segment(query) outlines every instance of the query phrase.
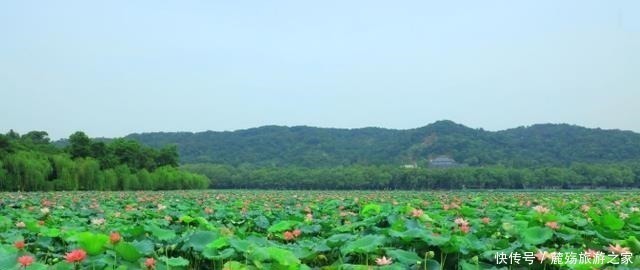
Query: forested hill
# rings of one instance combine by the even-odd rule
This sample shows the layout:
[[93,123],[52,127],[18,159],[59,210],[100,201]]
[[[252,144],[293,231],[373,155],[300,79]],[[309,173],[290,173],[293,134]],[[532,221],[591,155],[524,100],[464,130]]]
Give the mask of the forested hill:
[[359,164],[363,165],[425,163],[429,158],[441,155],[447,155],[462,163],[472,166],[498,164],[513,166],[566,165],[575,162],[595,163],[640,160],[640,134],[629,131],[592,129],[566,124],[540,124],[494,132],[471,128],[449,121],[439,121],[420,128],[404,130],[376,128],[342,129],[299,126],[292,127],[268,126],[230,132],[167,132],[132,134],[126,137],[150,146],[160,147],[170,144],[177,144],[182,163],[198,163],[207,162],[234,165],[323,167]]

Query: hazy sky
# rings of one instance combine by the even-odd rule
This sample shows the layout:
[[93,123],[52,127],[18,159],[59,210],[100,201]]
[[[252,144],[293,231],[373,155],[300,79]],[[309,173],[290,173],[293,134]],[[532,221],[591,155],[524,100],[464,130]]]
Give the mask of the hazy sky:
[[640,131],[640,1],[556,1],[236,1],[20,1],[0,2],[0,133],[12,128],[22,133],[31,130],[45,130],[54,138],[66,137],[76,130],[83,130],[91,136],[123,136],[131,132],[233,130],[270,124],[352,128],[370,126],[397,128],[419,127],[440,119],[449,119],[476,128],[495,130],[536,123],[563,122],[591,127],[616,128]]

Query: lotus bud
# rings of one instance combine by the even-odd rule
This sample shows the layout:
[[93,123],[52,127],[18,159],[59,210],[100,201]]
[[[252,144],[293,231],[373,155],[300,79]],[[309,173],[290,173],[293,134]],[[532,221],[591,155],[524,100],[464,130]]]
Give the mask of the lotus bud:
[[426,253],[426,257],[430,259],[435,257],[435,252],[433,251],[429,251]]

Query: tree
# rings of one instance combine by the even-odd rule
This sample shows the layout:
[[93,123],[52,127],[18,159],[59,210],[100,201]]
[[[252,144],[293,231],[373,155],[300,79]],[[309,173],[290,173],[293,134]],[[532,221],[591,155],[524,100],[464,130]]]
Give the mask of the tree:
[[11,149],[10,137],[0,134],[0,153],[5,152],[9,152]]
[[0,190],[9,190],[10,186],[6,186],[9,184],[8,181],[8,174],[6,170],[4,169],[2,160],[0,160]]
[[101,185],[102,177],[99,163],[94,159],[89,157],[87,158],[80,158],[76,159],[76,177],[78,185],[75,189],[84,190],[98,190]]
[[50,140],[48,136],[48,133],[44,131],[31,131],[26,134],[22,135],[21,139],[29,141],[30,143],[39,144],[49,144]]
[[[93,141],[84,133],[79,131],[69,136],[69,145],[63,151],[51,143],[47,133],[43,131],[32,131],[21,136],[11,130],[8,135],[0,135],[0,191],[94,190],[127,190],[150,189],[161,187],[165,189],[196,188],[206,188],[208,184],[208,179],[176,168],[178,159],[176,146],[165,147],[160,150],[144,146],[134,140],[118,139],[109,143]],[[164,177],[154,177],[156,168],[156,159],[163,163]]]
[[69,140],[70,145],[69,148],[69,152],[73,158],[83,158],[91,156],[91,140],[84,132],[78,131],[70,135]]
[[177,167],[178,163],[179,157],[176,145],[169,145],[160,149],[159,153],[155,160],[158,167],[164,166],[168,166]]
[[112,142],[109,145],[110,150],[116,158],[118,164],[126,164],[130,168],[136,170],[144,168],[151,170],[155,169],[155,152],[153,149],[144,147],[136,141],[124,139],[117,139]]
[[8,136],[11,140],[12,139],[16,140],[20,138],[20,137],[19,133],[15,132],[13,129],[9,129],[11,130],[7,133],[7,138]]
[[10,155],[4,160],[3,165],[6,169],[7,173],[7,188],[10,190],[31,191],[44,190],[46,180],[48,175],[50,175],[52,171],[51,165],[45,155],[37,152],[25,151],[20,151],[11,155]]
[[71,160],[67,154],[57,154],[53,156],[52,155],[51,160],[55,174],[55,178],[53,179],[54,185],[54,190],[73,190],[77,187],[76,167],[76,163],[72,160]]

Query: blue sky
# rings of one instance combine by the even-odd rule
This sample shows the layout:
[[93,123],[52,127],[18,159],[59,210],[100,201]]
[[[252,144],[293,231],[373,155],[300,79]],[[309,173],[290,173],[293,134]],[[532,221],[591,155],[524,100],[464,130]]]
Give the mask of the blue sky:
[[271,124],[353,128],[371,126],[394,128],[414,128],[442,119],[448,119],[476,128],[496,130],[538,123],[568,123],[586,126],[640,131],[640,13],[640,1],[581,1],[170,1],[5,1],[0,4],[0,133],[12,128],[22,133],[32,130],[45,130],[54,138],[66,137],[76,130],[83,130],[91,136],[123,136],[131,132],[233,130]]

